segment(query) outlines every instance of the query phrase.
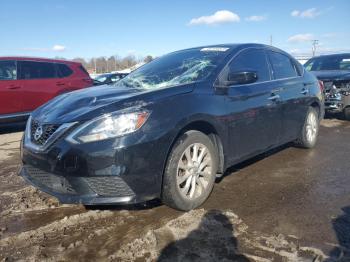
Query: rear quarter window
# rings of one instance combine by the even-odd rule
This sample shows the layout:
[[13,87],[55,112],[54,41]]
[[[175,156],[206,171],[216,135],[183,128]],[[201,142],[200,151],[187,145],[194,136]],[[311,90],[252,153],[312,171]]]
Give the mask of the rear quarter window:
[[79,68],[82,72],[88,76],[89,76],[89,74],[85,68],[81,65],[80,64]]
[[63,77],[67,77],[71,75],[72,75],[73,71],[70,67],[65,64],[57,64],[59,76],[63,78]]

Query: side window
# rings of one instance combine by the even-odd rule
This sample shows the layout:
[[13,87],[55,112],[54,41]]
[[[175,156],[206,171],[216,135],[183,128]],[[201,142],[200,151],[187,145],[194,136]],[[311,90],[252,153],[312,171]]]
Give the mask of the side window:
[[26,61],[21,61],[19,62],[20,66],[20,79],[40,79],[55,78],[57,77],[55,67],[53,63],[44,62]]
[[0,81],[3,80],[16,80],[17,78],[17,73],[16,62],[14,61],[0,61]]
[[58,69],[59,73],[59,77],[66,77],[70,76],[73,72],[67,65],[63,64],[57,64]]
[[306,62],[304,66],[307,71],[312,71],[314,66],[314,60],[310,60]]
[[270,75],[266,56],[264,50],[253,49],[252,50],[248,50],[241,53],[235,58],[231,62],[228,67],[228,72],[233,72],[252,71],[256,72],[258,78],[257,82],[269,81],[270,79]]
[[283,54],[275,52],[270,51],[269,54],[270,61],[272,65],[273,74],[275,79],[281,79],[285,78],[296,77],[297,73],[295,68],[292,63],[291,59],[287,56]]
[[111,82],[116,82],[122,78],[118,75],[113,75],[111,78]]
[[350,70],[350,58],[344,58],[340,60],[339,66],[340,70]]

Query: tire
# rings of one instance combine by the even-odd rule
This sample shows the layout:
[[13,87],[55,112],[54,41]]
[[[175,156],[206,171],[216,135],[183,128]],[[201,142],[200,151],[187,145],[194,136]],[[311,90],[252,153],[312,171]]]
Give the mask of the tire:
[[309,148],[307,149],[313,148],[316,144],[319,131],[320,122],[319,118],[319,114],[317,110],[313,107],[309,107],[308,111],[305,118],[305,121],[298,139],[296,141],[296,145],[303,148]]
[[346,120],[350,121],[350,106],[346,107],[344,110],[344,112],[343,110],[345,120]]
[[188,211],[199,207],[209,196],[213,188],[218,167],[218,153],[209,137],[198,131],[188,131],[176,141],[168,157],[163,179],[162,196],[162,202],[171,207],[183,211]]

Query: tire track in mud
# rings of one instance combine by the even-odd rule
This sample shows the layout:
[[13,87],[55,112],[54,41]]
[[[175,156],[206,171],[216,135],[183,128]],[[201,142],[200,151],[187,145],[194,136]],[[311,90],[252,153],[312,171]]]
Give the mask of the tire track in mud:
[[[33,260],[45,260],[50,258],[54,261],[67,260],[78,260],[83,261],[99,259],[106,259],[118,249],[121,243],[133,240],[152,224],[152,226],[158,225],[176,216],[178,212],[169,209],[165,207],[156,207],[150,210],[140,210],[136,211],[120,210],[89,210],[79,214],[70,215],[34,229],[11,235],[0,240],[0,259],[7,259],[16,260],[20,259]],[[161,213],[166,212],[158,222],[154,222],[154,217]]]

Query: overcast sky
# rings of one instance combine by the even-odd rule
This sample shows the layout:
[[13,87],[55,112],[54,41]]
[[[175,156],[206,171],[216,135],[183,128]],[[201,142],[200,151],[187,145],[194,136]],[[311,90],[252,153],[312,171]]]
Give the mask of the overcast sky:
[[0,15],[0,56],[15,55],[53,57],[57,56],[69,58],[79,57],[88,58],[97,56],[124,55],[132,54],[142,56],[150,54],[158,56],[168,52],[189,47],[220,43],[255,42],[269,44],[271,34],[274,45],[294,54],[310,53],[312,40],[319,39],[318,51],[323,52],[350,51],[350,0],[309,0],[305,1],[279,0],[274,1],[230,0],[182,0],[172,1],[160,0],[156,1],[148,0],[102,0],[98,1],[86,0],[38,0],[34,1],[16,0],[16,1],[2,1]]

